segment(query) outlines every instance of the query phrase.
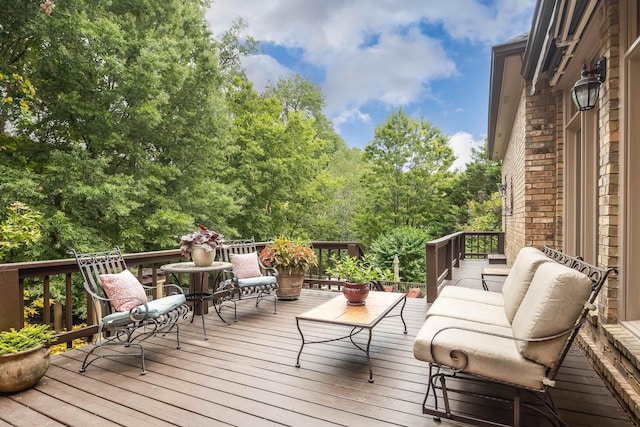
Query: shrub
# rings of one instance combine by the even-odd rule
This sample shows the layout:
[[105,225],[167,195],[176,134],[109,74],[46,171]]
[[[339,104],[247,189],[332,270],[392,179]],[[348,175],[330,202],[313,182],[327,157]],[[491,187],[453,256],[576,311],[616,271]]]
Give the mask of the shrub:
[[429,237],[428,233],[422,230],[410,227],[399,227],[380,237],[371,244],[371,251],[376,257],[380,266],[386,268],[393,270],[393,264],[394,256],[397,255],[399,259],[399,272],[401,281],[410,282],[425,282],[426,278],[425,247]]

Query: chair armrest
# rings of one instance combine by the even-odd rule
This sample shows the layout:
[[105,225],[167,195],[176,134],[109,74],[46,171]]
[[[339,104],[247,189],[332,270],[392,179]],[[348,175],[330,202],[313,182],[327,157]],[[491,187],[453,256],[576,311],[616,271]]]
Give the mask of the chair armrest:
[[[183,294],[184,292],[182,288],[176,284],[168,283],[163,284],[159,287],[163,289],[173,289],[178,293]],[[157,286],[147,285],[142,285],[145,290],[149,290],[149,291],[157,289]]]
[[451,366],[442,362],[438,361],[437,357],[434,351],[434,343],[438,335],[443,332],[448,330],[469,332],[486,336],[490,336],[507,339],[515,341],[534,343],[539,343],[556,339],[567,335],[580,328],[583,322],[577,322],[574,326],[555,334],[548,336],[528,339],[524,338],[515,337],[511,335],[502,334],[489,331],[459,326],[452,326],[444,327],[435,332],[429,343],[431,357],[435,364],[439,366],[446,366],[454,372],[462,372],[467,367],[469,360],[469,353],[464,348],[464,343],[457,347],[451,348],[449,353],[452,360],[460,361],[460,366]]

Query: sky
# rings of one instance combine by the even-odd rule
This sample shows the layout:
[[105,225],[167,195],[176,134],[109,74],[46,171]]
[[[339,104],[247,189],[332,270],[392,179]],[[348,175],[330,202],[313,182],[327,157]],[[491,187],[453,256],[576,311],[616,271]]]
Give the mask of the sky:
[[325,114],[333,123],[336,130],[350,147],[364,148],[373,139],[375,129],[401,107],[406,114],[417,119],[423,118],[450,138],[450,143],[458,159],[453,167],[462,168],[470,161],[471,148],[480,146],[487,135],[487,130],[491,47],[529,31],[535,0],[214,0],[206,15],[213,35],[220,35],[230,28],[233,21],[242,18],[247,25],[240,37],[251,36],[260,42],[261,50],[258,54],[243,58],[242,65],[258,93],[271,82],[298,74],[317,85],[325,97]]

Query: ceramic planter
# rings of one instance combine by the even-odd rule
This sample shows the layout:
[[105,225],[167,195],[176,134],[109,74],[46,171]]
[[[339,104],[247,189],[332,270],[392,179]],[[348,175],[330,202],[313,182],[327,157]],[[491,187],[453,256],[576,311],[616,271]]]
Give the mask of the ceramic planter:
[[343,293],[346,299],[348,305],[356,306],[360,306],[365,305],[365,301],[369,293],[369,283],[357,283],[345,282],[342,288]]
[[196,266],[211,266],[215,258],[216,253],[215,249],[208,251],[205,247],[200,245],[197,245],[192,248],[191,253],[191,258]]
[[0,392],[5,393],[12,393],[27,389],[37,384],[47,371],[50,361],[50,350],[41,345],[31,349],[15,353],[6,354],[0,356]]
[[277,295],[279,300],[295,300],[299,298],[304,280],[304,273],[298,270],[294,270],[282,269],[284,270],[279,270]]

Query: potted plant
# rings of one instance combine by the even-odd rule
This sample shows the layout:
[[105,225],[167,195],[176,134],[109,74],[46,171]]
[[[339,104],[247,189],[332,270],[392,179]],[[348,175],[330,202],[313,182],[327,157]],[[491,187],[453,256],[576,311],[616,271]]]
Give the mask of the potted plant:
[[315,252],[309,243],[301,240],[291,240],[285,237],[279,237],[272,242],[266,245],[259,255],[262,262],[266,267],[275,267],[278,271],[278,286],[277,294],[279,299],[286,300],[296,300],[300,295],[305,273],[313,266],[317,266],[317,258]]
[[45,374],[49,366],[50,349],[44,346],[55,341],[55,332],[50,330],[47,325],[29,325],[19,330],[11,329],[7,331],[0,332],[0,393],[11,393],[27,389],[35,385]]
[[183,256],[189,258],[198,266],[208,266],[212,264],[215,258],[216,248],[221,244],[224,237],[222,234],[208,229],[198,223],[198,230],[182,236],[180,243],[180,248]]
[[377,280],[388,280],[393,277],[392,272],[387,269],[383,269],[377,266],[375,262],[375,256],[371,254],[366,254],[362,257],[350,256],[346,256],[339,259],[334,255],[331,258],[331,266],[327,268],[327,273],[345,281],[342,290],[349,305],[364,305],[367,297],[369,293],[370,283]]

